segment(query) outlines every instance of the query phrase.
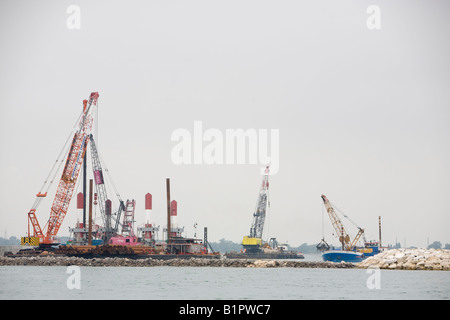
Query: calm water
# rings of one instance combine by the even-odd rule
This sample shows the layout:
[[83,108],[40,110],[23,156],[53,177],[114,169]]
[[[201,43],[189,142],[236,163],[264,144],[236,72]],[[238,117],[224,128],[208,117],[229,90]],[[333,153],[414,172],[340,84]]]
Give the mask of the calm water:
[[80,267],[80,289],[68,289],[67,280],[72,274],[67,273],[67,267],[11,266],[0,266],[0,299],[177,299],[281,299],[285,300],[302,299],[450,299],[450,272],[440,271],[417,271],[381,270],[379,274],[379,289],[369,289],[367,285],[368,280],[372,275],[361,269],[317,269],[283,268],[264,269],[246,268],[173,267]]

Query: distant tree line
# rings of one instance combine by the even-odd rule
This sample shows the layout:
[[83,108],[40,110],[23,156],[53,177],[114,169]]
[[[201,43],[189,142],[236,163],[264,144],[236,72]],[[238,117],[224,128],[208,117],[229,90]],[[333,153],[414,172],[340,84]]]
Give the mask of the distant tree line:
[[[242,248],[241,244],[222,238],[217,242],[209,242],[215,251],[224,253],[227,252],[240,252]],[[303,253],[313,253],[317,252],[316,244],[310,244],[304,243],[299,246],[295,247],[289,247],[289,249],[295,251],[299,251]],[[14,237],[16,236],[12,236],[8,239],[0,237],[0,246],[20,245],[20,238]],[[428,245],[427,249],[450,249],[450,244],[448,243],[443,246],[440,241],[435,241]],[[69,238],[67,237],[61,237],[60,241],[65,244]],[[400,249],[401,245],[398,242],[395,247]]]
[[12,236],[8,239],[0,237],[0,245],[4,246],[19,245],[20,245],[20,239],[14,236]]
[[450,249],[450,244],[447,243],[443,248],[442,245],[440,241],[434,241],[434,242],[428,245],[427,249]]

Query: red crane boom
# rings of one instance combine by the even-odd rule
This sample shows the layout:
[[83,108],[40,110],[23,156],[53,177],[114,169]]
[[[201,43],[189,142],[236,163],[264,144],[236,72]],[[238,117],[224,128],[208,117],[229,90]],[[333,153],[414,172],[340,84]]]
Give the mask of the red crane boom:
[[[32,208],[28,214],[29,224],[33,225],[34,237],[39,237],[39,244],[47,245],[52,244],[66,215],[75,187],[79,173],[81,169],[84,157],[89,140],[89,135],[91,131],[93,119],[92,110],[92,106],[96,106],[99,95],[96,91],[90,94],[89,100],[84,100],[84,108],[82,116],[78,126],[78,130],[74,134],[64,168],[50,212],[50,216],[46,225],[47,227],[45,233],[41,228],[36,216],[36,207]],[[47,193],[43,193],[39,192],[36,196],[41,198],[46,196]],[[30,233],[28,229],[28,237],[31,238]]]

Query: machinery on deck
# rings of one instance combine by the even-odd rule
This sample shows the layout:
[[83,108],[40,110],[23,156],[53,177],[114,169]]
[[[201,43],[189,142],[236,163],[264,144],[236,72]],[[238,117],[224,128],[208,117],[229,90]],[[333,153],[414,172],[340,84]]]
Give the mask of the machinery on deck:
[[[42,249],[48,249],[52,246],[59,244],[56,237],[60,227],[67,213],[81,170],[83,170],[83,193],[77,194],[77,208],[83,210],[83,222],[77,222],[75,228],[69,228],[70,232],[74,235],[72,243],[78,245],[88,245],[88,233],[98,241],[107,243],[110,238],[118,234],[119,230],[121,213],[125,210],[125,206],[118,193],[119,207],[116,213],[111,212],[112,203],[107,196],[103,171],[98,151],[92,133],[91,133],[99,94],[93,91],[88,100],[83,100],[83,111],[76,125],[70,146],[64,154],[65,145],[49,174],[40,191],[36,196],[36,200],[28,214],[28,235],[21,238],[21,245],[38,246]],[[94,205],[98,205],[102,221],[101,225],[86,222],[86,168],[88,144],[90,145],[93,175],[95,183]],[[65,164],[51,209],[49,218],[45,226],[41,228],[36,215],[37,208],[47,193],[63,162],[66,153]],[[130,227],[128,219],[125,224],[125,228]],[[53,179],[49,179],[53,174]]]
[[[31,209],[28,213],[28,236],[21,239],[21,244],[26,245],[38,245],[41,247],[49,247],[56,243],[55,238],[66,215],[75,187],[89,140],[93,121],[93,110],[97,103],[99,95],[96,91],[90,94],[89,100],[83,100],[84,106],[81,118],[78,123],[78,127],[73,136],[71,145],[69,149],[64,168],[59,183],[50,213],[50,217],[42,229],[36,215],[36,211],[42,199],[47,196],[47,192],[53,179],[49,184],[48,180],[56,166],[58,159],[41,189],[36,195],[36,199]],[[31,224],[33,236],[30,229]]]
[[330,250],[330,248],[324,239],[317,245],[317,249],[322,252],[322,257],[324,261],[341,262],[341,261],[350,262],[359,262],[364,259],[364,255],[356,246],[357,243],[364,234],[364,229],[358,226],[345,215],[344,216],[358,228],[358,232],[352,242],[351,239],[343,224],[339,218],[330,202],[325,195],[321,195],[324,204],[332,224],[341,244],[341,250]]
[[262,240],[264,224],[266,215],[266,209],[268,204],[269,174],[269,166],[266,166],[262,183],[260,188],[255,210],[253,214],[253,221],[250,230],[249,236],[244,236],[242,244],[246,252],[250,253],[255,252],[260,252],[263,245],[263,240]]
[[[19,255],[27,255],[52,254],[77,255],[87,257],[92,256],[124,256],[129,255],[133,257],[152,255],[170,255],[174,257],[180,255],[210,257],[218,258],[218,254],[214,252],[208,253],[208,246],[212,249],[207,239],[207,227],[204,228],[204,240],[183,237],[184,227],[177,226],[177,203],[174,199],[168,206],[168,224],[166,241],[156,241],[159,226],[155,227],[149,220],[152,206],[152,197],[150,193],[146,194],[145,200],[146,220],[144,227],[138,228],[138,234],[135,233],[135,218],[136,200],[127,200],[125,204],[118,193],[106,167],[101,160],[94,137],[91,133],[99,94],[93,91],[88,100],[83,100],[83,111],[65,145],[39,192],[31,209],[28,213],[28,231],[27,236],[20,239],[23,246],[39,247],[20,250]],[[78,182],[83,181],[83,192],[77,193],[77,213],[83,215],[83,222],[78,219],[75,228],[68,228],[71,234],[70,239],[66,244],[60,244],[56,237],[67,213]],[[59,174],[64,163],[62,173],[47,223],[42,229],[37,218],[36,211],[43,198],[45,198],[55,177]],[[112,212],[112,202],[108,197],[105,184],[104,173],[113,187],[119,201],[117,212]],[[87,153],[89,143],[92,163],[93,179],[89,179],[89,195],[86,191],[87,171]],[[99,209],[100,214],[99,221],[93,221],[98,218],[92,214],[94,206]],[[86,201],[89,196],[89,220],[86,222]],[[78,179],[82,171],[82,179]]]
[[[98,196],[98,203],[104,227],[99,229],[103,241],[108,242],[110,238],[119,232],[120,219],[122,211],[125,211],[125,205],[119,194],[116,191],[119,202],[119,207],[117,213],[112,213],[111,202],[108,198],[106,188],[103,172],[103,170],[97,148],[92,133],[90,137],[91,154],[92,166],[97,198]],[[134,217],[134,210],[133,215]]]
[[263,242],[263,231],[268,205],[270,208],[269,194],[268,196],[269,186],[269,166],[266,166],[261,186],[259,192],[255,209],[253,215],[253,219],[249,235],[244,237],[242,242],[243,250],[240,252],[228,252],[224,255],[228,258],[237,259],[304,259],[303,253],[290,250],[287,244],[278,244],[277,238],[272,238],[267,242]]
[[[352,242],[350,237],[343,224],[337,215],[333,207],[330,202],[325,195],[321,195],[323,201],[327,211],[332,224],[335,230],[336,234],[339,238],[339,242],[340,242],[342,246],[342,250],[348,250],[346,251],[354,250],[356,245],[360,238],[364,233],[364,229],[357,226],[358,232]],[[324,241],[322,238],[322,242]]]

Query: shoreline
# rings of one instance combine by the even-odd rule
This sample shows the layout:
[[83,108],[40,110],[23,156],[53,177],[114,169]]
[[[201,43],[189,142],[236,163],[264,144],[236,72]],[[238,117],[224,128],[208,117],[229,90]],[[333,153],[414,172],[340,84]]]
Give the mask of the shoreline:
[[450,271],[450,250],[442,249],[438,250],[412,249],[391,249],[357,263],[302,260],[266,259],[238,259],[219,257],[214,258],[208,257],[167,257],[153,256],[136,258],[124,257],[81,257],[51,254],[31,256],[0,257],[0,266],[69,266],[114,267],[156,267],[160,266],[183,267],[225,267],[248,268],[315,268],[366,269],[405,270],[421,270]]
[[118,257],[93,258],[89,259],[79,257],[57,256],[50,256],[24,257],[0,257],[0,266],[68,266],[75,265],[80,266],[103,267],[152,267],[163,266],[186,267],[226,267],[249,268],[330,268],[356,268],[356,265],[352,263],[339,263],[318,261],[266,260],[242,259],[213,259],[199,258],[183,259],[177,258],[166,260],[149,258],[141,259],[120,258]]
[[368,269],[372,268],[396,270],[425,270],[446,271],[450,271],[450,250],[446,249],[405,249],[402,248],[398,249],[393,249],[382,252],[374,256],[368,258],[357,264],[358,268]]

